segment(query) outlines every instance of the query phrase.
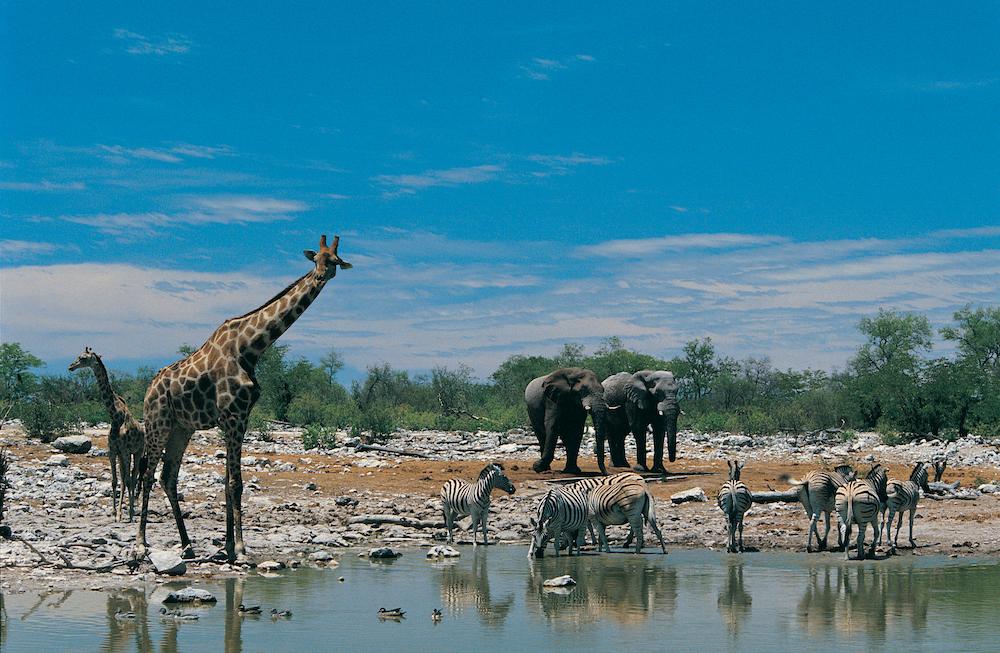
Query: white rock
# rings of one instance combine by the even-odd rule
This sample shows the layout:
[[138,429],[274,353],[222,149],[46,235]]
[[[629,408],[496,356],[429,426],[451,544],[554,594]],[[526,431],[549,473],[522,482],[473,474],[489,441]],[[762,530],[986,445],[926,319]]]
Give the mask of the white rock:
[[287,566],[283,563],[278,561],[269,560],[259,563],[256,568],[260,571],[267,572],[280,570],[285,568]]
[[449,558],[458,557],[461,555],[459,551],[447,545],[436,545],[429,550],[426,555],[427,558]]
[[986,494],[992,494],[1000,492],[1000,485],[994,484],[983,484],[977,487],[979,492]]
[[63,454],[54,454],[45,461],[45,465],[52,466],[60,466],[65,467],[69,465],[69,460],[67,456]]
[[218,600],[209,592],[203,589],[189,587],[174,592],[170,592],[162,603],[183,603],[200,602],[213,603]]
[[723,445],[734,447],[748,447],[753,445],[753,440],[751,437],[743,435],[731,435],[726,437],[722,441]]
[[575,585],[578,583],[570,575],[564,575],[554,578],[545,580],[542,585],[545,587],[565,587]]
[[333,559],[335,557],[327,551],[321,551],[317,551],[310,554],[310,559],[314,561],[321,562],[326,562]]
[[92,443],[89,437],[82,435],[72,435],[58,438],[52,442],[52,446],[57,449],[66,453],[81,454],[85,454],[91,449]]
[[164,550],[152,550],[148,555],[152,563],[156,573],[175,576],[182,575],[186,572],[186,563],[175,552]]
[[690,489],[671,495],[671,503],[678,504],[692,501],[699,502],[703,502],[707,501],[707,497],[704,491],[701,487],[695,487]]

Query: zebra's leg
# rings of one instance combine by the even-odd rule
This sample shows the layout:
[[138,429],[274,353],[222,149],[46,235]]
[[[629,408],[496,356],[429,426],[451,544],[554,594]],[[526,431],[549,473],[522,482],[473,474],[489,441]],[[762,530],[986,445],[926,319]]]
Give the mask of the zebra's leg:
[[[824,535],[822,539],[819,543],[820,551],[828,549],[828,538],[831,527],[831,513],[828,511],[824,513],[825,521],[825,528]],[[818,533],[817,531],[817,540],[819,540]]]
[[483,536],[483,542],[484,546],[488,544],[487,525],[488,524],[489,508],[487,507],[483,512],[481,519],[482,530]]
[[869,551],[868,556],[874,559],[876,556],[876,544],[879,540],[877,533],[880,529],[880,524],[878,520],[878,516],[876,514],[876,519],[872,526],[874,532],[873,534],[873,538]]
[[606,526],[601,522],[597,522],[596,527],[598,539],[598,552],[605,551],[611,553],[606,534]]
[[558,557],[560,556],[560,550],[562,542],[562,534],[561,529],[557,529],[554,535],[555,556]]
[[858,525],[857,550],[858,560],[865,560],[864,547],[864,540],[867,523],[861,521]]
[[743,536],[744,522],[741,516],[738,523],[739,535],[739,552],[743,553],[745,549],[744,548]]
[[454,543],[453,534],[453,522],[450,510],[446,507],[442,507],[442,511],[444,519],[447,532],[447,537],[446,541],[449,543]]
[[817,546],[820,546],[820,539],[818,533],[817,523],[819,518],[819,512],[815,512],[810,515],[810,520],[808,532],[807,547],[807,553],[813,552],[812,542],[814,533],[816,534]]
[[[909,511],[909,540],[911,548],[916,548],[916,543],[913,537],[913,527],[915,516],[915,508]],[[901,514],[900,518],[901,520],[902,516]]]
[[644,547],[644,532],[642,515],[641,514],[635,519],[629,521],[630,527],[636,536],[635,554],[640,553]]
[[667,553],[662,533],[660,529],[656,520],[655,516],[651,513],[649,517],[649,522],[650,526],[654,533],[657,537],[660,544],[662,553],[665,554]]
[[845,560],[849,560],[849,553],[850,549],[849,544],[852,532],[852,525],[849,521],[841,525],[843,529],[843,540],[844,544],[843,547],[845,554]]
[[[898,545],[898,539],[901,528],[903,517],[904,516],[901,510],[898,515],[895,538],[893,540],[892,547],[894,551]],[[890,526],[891,529],[891,523]]]

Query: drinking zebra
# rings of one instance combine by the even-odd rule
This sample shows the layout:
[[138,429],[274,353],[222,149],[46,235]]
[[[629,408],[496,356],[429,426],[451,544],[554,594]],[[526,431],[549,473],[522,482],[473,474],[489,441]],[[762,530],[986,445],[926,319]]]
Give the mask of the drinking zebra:
[[845,553],[845,560],[849,558],[849,543],[853,526],[857,524],[859,529],[857,540],[857,560],[864,560],[864,538],[868,523],[872,524],[873,538],[869,551],[869,556],[874,556],[880,525],[878,518],[883,505],[880,495],[885,493],[884,474],[880,465],[876,465],[867,473],[865,480],[854,480],[837,489],[835,503],[843,531],[843,542]]
[[530,520],[534,529],[528,554],[529,558],[543,555],[547,540],[552,539],[554,543],[555,555],[559,556],[564,536],[568,537],[568,552],[571,556],[575,545],[579,556],[581,536],[589,522],[589,492],[573,483],[563,488],[553,488],[548,491],[539,505],[535,516]]
[[498,488],[510,494],[515,493],[515,488],[505,474],[502,466],[498,463],[490,463],[483,468],[477,481],[471,484],[461,479],[452,479],[446,482],[441,490],[442,508],[448,533],[448,542],[454,542],[453,529],[455,520],[466,515],[472,515],[469,527],[473,535],[473,546],[477,545],[476,532],[481,527],[484,543],[487,544],[487,525],[492,489]]
[[744,466],[737,460],[727,461],[729,468],[729,479],[720,489],[717,496],[717,503],[720,509],[726,515],[729,538],[728,552],[737,552],[737,543],[736,534],[738,528],[739,536],[738,550],[741,554],[744,550],[743,539],[743,524],[744,514],[751,508],[753,501],[752,494],[745,484],[740,481],[740,473]]
[[665,544],[655,516],[655,506],[653,498],[647,489],[644,480],[638,474],[627,472],[603,478],[590,493],[589,504],[592,524],[596,527],[599,539],[598,550],[610,551],[606,533],[606,526],[629,523],[631,530],[629,538],[626,542],[627,547],[633,534],[637,537],[635,553],[639,553],[644,545],[643,524],[647,521],[660,542],[662,553],[666,553]]
[[[818,550],[826,550],[831,523],[831,515],[835,510],[836,493],[839,488],[855,478],[855,471],[848,465],[839,465],[832,472],[824,470],[813,470],[800,480],[791,479],[791,484],[799,487],[799,498],[810,521],[807,545],[807,552],[813,552],[812,540],[815,533]],[[825,515],[825,532],[821,539],[818,534],[818,522],[821,515]],[[840,529],[838,527],[838,544],[843,544],[841,537]]]
[[911,547],[917,546],[913,537],[913,526],[917,504],[920,497],[920,489],[929,494],[928,477],[927,470],[924,462],[918,462],[912,471],[908,481],[889,480],[887,487],[887,518],[885,524],[885,534],[888,543],[890,539],[893,516],[898,512],[899,514],[896,530],[895,538],[891,540],[890,553],[895,552],[902,523],[904,511],[909,511],[909,542]]
[[866,480],[872,482],[878,494],[880,502],[880,512],[877,523],[877,527],[875,537],[875,544],[877,545],[881,543],[882,530],[884,526],[887,506],[887,489],[888,477],[885,468],[879,464],[875,464],[866,475]]

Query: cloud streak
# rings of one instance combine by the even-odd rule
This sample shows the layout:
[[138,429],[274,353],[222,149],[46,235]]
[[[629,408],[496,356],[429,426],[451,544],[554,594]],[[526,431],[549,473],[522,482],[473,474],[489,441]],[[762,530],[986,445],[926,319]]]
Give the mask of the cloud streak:
[[161,56],[188,53],[192,46],[192,41],[185,36],[178,34],[171,34],[155,37],[150,37],[122,28],[114,29],[114,38],[123,42],[124,52],[135,55],[150,55]]

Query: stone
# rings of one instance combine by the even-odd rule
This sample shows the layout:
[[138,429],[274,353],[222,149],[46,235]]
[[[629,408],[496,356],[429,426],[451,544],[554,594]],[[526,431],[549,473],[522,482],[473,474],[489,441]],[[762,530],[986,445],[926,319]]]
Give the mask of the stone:
[[335,504],[339,506],[349,506],[353,507],[358,505],[358,500],[354,498],[347,496],[338,496],[335,500]]
[[197,602],[208,603],[214,603],[217,601],[216,597],[206,590],[198,588],[189,587],[176,591],[170,592],[162,603],[193,603]]
[[151,550],[148,556],[157,574],[176,576],[185,574],[186,570],[186,563],[175,553],[171,551],[161,550]]
[[722,444],[726,446],[737,447],[748,447],[753,445],[753,440],[751,437],[743,435],[731,435],[726,437],[722,440]]
[[400,557],[402,554],[395,551],[388,547],[379,547],[368,550],[367,554],[362,554],[362,556],[366,555],[372,559],[394,559]]
[[272,560],[268,560],[258,564],[257,569],[264,572],[277,571],[285,568],[287,566],[283,563],[278,561]]
[[69,460],[67,456],[63,454],[54,454],[45,461],[45,465],[50,466],[60,466],[65,467],[69,465]]
[[72,435],[61,437],[52,442],[52,446],[62,452],[76,454],[85,454],[91,449],[92,443],[89,437],[82,435]]
[[459,551],[447,545],[436,545],[429,550],[426,555],[427,558],[449,558],[458,557],[461,555]]
[[675,504],[679,504],[687,502],[705,502],[708,500],[704,490],[700,487],[694,487],[671,495],[671,502]]
[[554,578],[545,580],[543,583],[543,587],[564,587],[576,585],[577,583],[570,575],[564,575]]
[[310,482],[305,484],[304,488],[308,491],[313,491],[317,490],[317,484],[313,482]]
[[989,483],[991,484],[983,484],[977,487],[979,492],[986,494],[991,494],[1000,493],[1000,485]]
[[330,552],[321,550],[320,551],[316,551],[310,554],[310,559],[317,562],[326,562],[334,559],[334,556]]

